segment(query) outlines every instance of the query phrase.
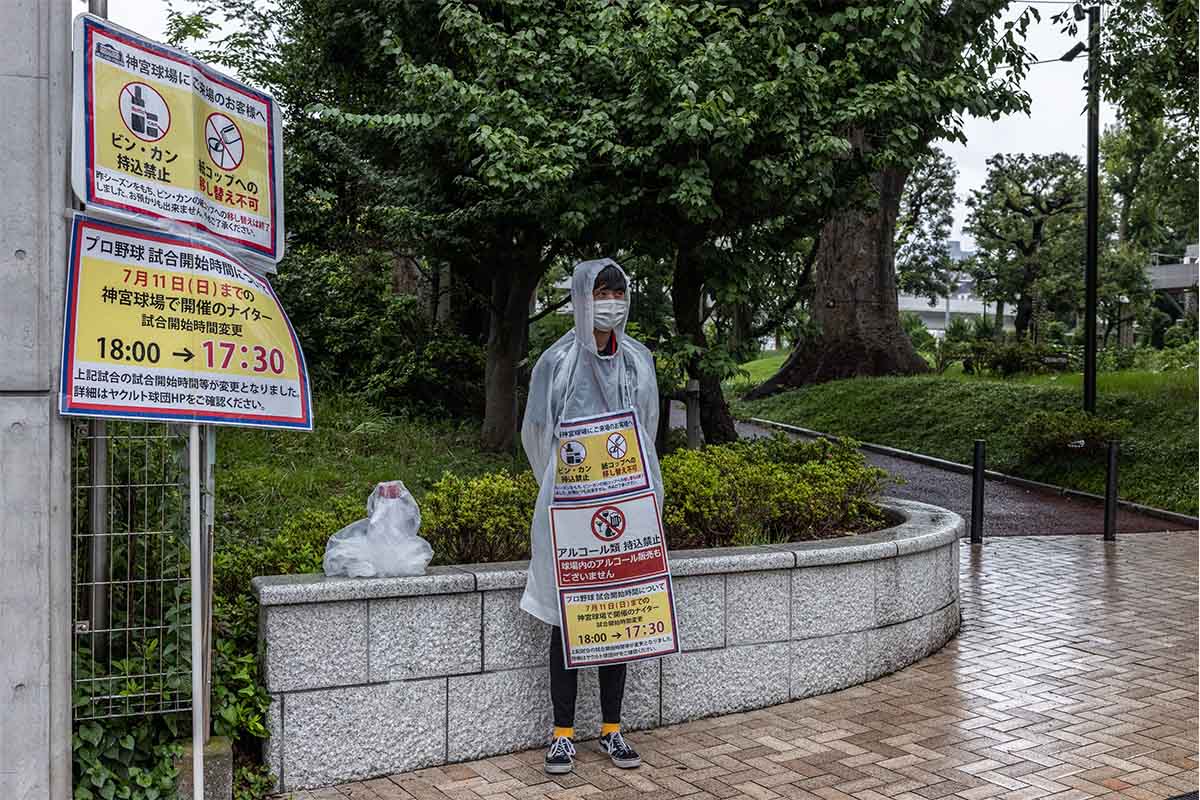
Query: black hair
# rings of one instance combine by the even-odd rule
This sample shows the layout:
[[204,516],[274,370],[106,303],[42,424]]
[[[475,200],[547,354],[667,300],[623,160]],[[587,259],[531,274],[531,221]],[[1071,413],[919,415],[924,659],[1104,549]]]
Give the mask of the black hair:
[[624,273],[615,264],[609,264],[602,269],[596,277],[594,284],[593,291],[601,289],[605,289],[613,291],[627,291],[626,279]]

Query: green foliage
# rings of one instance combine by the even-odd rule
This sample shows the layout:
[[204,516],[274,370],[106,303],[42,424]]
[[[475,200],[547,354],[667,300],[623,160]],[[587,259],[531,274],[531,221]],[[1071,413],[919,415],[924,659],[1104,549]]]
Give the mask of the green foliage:
[[981,315],[973,319],[971,325],[972,337],[978,340],[994,340],[996,333],[996,324],[993,319],[985,315]]
[[1054,281],[1077,269],[1077,239],[1081,236],[1084,205],[1084,170],[1078,158],[1062,153],[1048,154],[998,154],[988,159],[988,174],[984,187],[974,190],[966,202],[968,213],[966,228],[977,240],[979,251],[966,265],[975,278],[976,294],[989,300],[1009,303],[1017,307],[1015,322],[1018,338],[1024,337],[1032,322],[1036,302],[1054,293]]
[[[874,527],[882,520],[872,500],[884,482],[884,472],[867,465],[852,443],[799,443],[782,436],[694,450],[676,449],[661,461],[665,496],[664,520],[670,548],[677,548],[793,541],[850,533]],[[529,558],[529,531],[539,489],[530,471],[515,473],[504,471],[467,478],[448,473],[424,496],[421,534],[432,544],[438,564],[508,561]]]
[[467,479],[447,472],[427,493],[421,506],[422,514],[421,534],[432,545],[437,563],[474,563],[529,559],[529,532],[539,487],[531,471],[520,472],[495,472]]
[[259,764],[239,764],[235,766],[233,786],[233,800],[263,800],[274,794],[275,784],[274,776],[266,766]]
[[[945,341],[954,344],[965,343],[976,337],[975,331],[972,323],[963,317],[952,317],[945,331]],[[983,317],[977,317],[976,322],[980,319],[986,319]]]
[[1196,341],[1182,343],[1174,347],[1163,349],[1159,355],[1159,368],[1164,371],[1177,371],[1196,370],[1198,363],[1198,353]]
[[[1021,443],[1026,419],[1036,410],[1069,411],[1082,406],[1081,376],[1068,374],[1002,380],[961,376],[861,379],[830,382],[735,406],[736,413],[786,422],[970,464],[973,439],[987,439],[989,466],[1000,471],[1102,494],[1105,475],[1101,459],[1068,457],[1060,461],[1025,458]],[[1197,464],[1197,373],[1195,368],[1181,371],[1100,373],[1098,383],[1097,415],[1102,420],[1129,420],[1130,426],[1122,438],[1121,497],[1189,514],[1197,512],[1197,470],[1186,466]]]
[[172,800],[176,795],[175,789],[176,771],[173,761],[182,753],[182,747],[174,741],[187,726],[186,718],[152,716],[148,717],[127,717],[82,722],[76,725],[72,738],[74,800]]
[[1145,253],[1156,252],[1179,256],[1188,245],[1197,241],[1200,212],[1197,203],[1196,179],[1197,169],[1197,147],[1194,133],[1190,135],[1176,122],[1131,115],[1104,131],[1100,143],[1105,185],[1113,197],[1116,208],[1117,233],[1121,240]]
[[902,328],[908,336],[914,347],[919,352],[930,352],[934,349],[936,340],[927,328],[920,315],[915,312],[904,312],[899,316]]
[[305,349],[307,365],[315,385],[343,392],[363,392],[379,408],[395,413],[408,410],[435,416],[477,416],[482,412],[484,359],[482,348],[460,335],[431,323],[429,310],[416,295],[395,293],[392,286],[395,257],[382,251],[358,254],[324,253],[312,247],[293,248],[281,265],[276,287]]
[[1027,340],[1007,341],[999,343],[978,340],[972,345],[971,352],[976,364],[996,376],[1006,378],[1021,374],[1038,373],[1045,370],[1045,360],[1056,352],[1046,345],[1037,345]]
[[933,300],[946,297],[951,292],[950,274],[954,267],[947,248],[953,223],[953,209],[956,201],[955,188],[957,172],[953,159],[939,148],[931,148],[927,154],[917,162],[906,180],[900,202],[894,238],[898,288],[903,292]]
[[1024,458],[1031,460],[1047,457],[1071,456],[1074,449],[1081,454],[1096,454],[1104,451],[1107,442],[1119,440],[1132,426],[1126,420],[1107,420],[1080,410],[1036,411],[1027,418],[1020,433],[1021,452]]
[[873,502],[886,474],[866,464],[863,456],[850,441],[837,443],[823,440],[806,444],[780,436],[770,439],[745,441],[695,450],[680,450],[662,459],[665,506],[663,515],[669,546],[675,549],[773,543],[822,538],[868,529],[881,522],[880,512]]
[[1172,326],[1163,334],[1163,345],[1167,348],[1174,348],[1182,346],[1195,341],[1196,337],[1196,332],[1194,326],[1181,324]]
[[236,741],[243,737],[267,738],[269,734],[264,724],[270,703],[270,697],[261,683],[256,652],[240,649],[238,643],[226,638],[216,638],[212,655],[213,684],[211,694],[213,733]]

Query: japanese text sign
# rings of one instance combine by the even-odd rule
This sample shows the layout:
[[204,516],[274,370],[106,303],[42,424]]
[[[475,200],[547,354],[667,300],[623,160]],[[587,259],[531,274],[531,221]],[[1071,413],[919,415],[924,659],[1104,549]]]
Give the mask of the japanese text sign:
[[565,632],[566,666],[572,668],[630,661],[678,652],[674,609],[670,575],[606,587],[573,589],[560,591],[560,611]]
[[554,491],[549,514],[566,665],[570,668],[625,662],[678,652],[672,585],[659,503],[649,477],[636,412],[629,410],[560,421]]
[[129,227],[76,214],[73,222],[66,303],[59,412],[72,415],[312,430],[310,390],[303,354],[290,322],[268,282],[216,247],[187,237]]
[[571,668],[634,660],[677,652],[672,591],[662,524],[655,493],[650,492],[583,505],[551,505],[550,514],[567,667]]
[[248,256],[249,265],[272,272],[283,251],[282,146],[278,106],[271,97],[201,63],[182,52],[151,41],[96,17],[80,14],[74,28],[75,89],[72,152],[72,185],[89,211],[155,219],[163,227],[186,226]]
[[557,582],[560,587],[613,582],[667,573],[666,549],[656,497],[652,491],[637,496],[585,505],[551,506],[550,518],[557,570]]
[[626,412],[562,421],[559,426],[559,442],[553,501],[557,503],[584,501],[644,490],[651,487],[633,411]]

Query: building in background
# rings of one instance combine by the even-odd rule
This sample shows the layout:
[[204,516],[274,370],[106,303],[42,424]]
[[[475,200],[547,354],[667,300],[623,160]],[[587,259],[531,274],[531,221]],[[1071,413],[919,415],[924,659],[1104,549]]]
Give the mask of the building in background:
[[[973,278],[965,272],[953,272],[950,279],[955,287],[948,297],[931,303],[928,297],[899,293],[898,299],[900,313],[910,312],[918,314],[929,331],[940,338],[952,318],[964,318],[970,320],[984,316],[994,317],[995,306],[975,296]],[[950,259],[957,264],[970,257],[975,252],[962,249],[960,240],[949,240],[946,245]],[[1005,328],[1012,328],[1015,316],[1006,309],[1004,317]]]
[[1200,284],[1200,244],[1188,245],[1182,259],[1177,255],[1152,254],[1151,262],[1148,267],[1149,279],[1154,290],[1168,297],[1178,309],[1181,315],[1196,311],[1198,307],[1198,284]]

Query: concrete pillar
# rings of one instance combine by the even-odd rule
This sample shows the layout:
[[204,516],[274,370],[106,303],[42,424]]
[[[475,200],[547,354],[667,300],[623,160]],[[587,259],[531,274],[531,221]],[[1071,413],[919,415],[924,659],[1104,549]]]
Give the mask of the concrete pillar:
[[65,800],[71,796],[70,705],[71,634],[69,452],[68,426],[56,413],[67,241],[68,175],[67,169],[70,113],[70,17],[74,10],[69,0],[6,0],[4,4],[5,44],[0,49],[0,106],[4,111],[3,135],[0,139],[0,798],[15,800]]

